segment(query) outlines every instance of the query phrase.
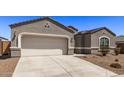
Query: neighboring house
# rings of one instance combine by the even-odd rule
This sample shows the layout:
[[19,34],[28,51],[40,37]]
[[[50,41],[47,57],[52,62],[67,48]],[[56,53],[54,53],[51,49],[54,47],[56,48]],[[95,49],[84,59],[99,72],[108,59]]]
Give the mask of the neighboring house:
[[123,54],[124,54],[124,36],[118,36],[116,39],[116,43],[117,47],[120,47],[120,53]]
[[11,55],[14,56],[30,56],[47,55],[62,55],[73,54],[74,52],[74,42],[75,44],[74,38],[74,34],[76,31],[77,30],[72,27],[71,26],[67,27],[60,23],[48,17],[43,17],[45,18],[40,18],[26,21],[13,24],[10,25],[12,31],[11,32]]
[[106,47],[110,48],[110,52],[112,52],[115,47],[115,42],[116,36],[112,31],[105,27],[100,27],[102,28],[98,28],[90,30],[78,32],[79,33],[75,34],[75,53],[82,54],[96,54],[100,52],[98,51],[102,46],[106,46]]
[[0,56],[2,56],[4,54],[8,53],[9,47],[10,47],[10,43],[8,39],[3,37],[0,37]]

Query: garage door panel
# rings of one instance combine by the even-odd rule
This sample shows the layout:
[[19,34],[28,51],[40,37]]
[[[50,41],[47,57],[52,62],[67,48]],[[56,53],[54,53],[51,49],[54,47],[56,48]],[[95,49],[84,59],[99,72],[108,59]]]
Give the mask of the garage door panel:
[[23,36],[22,39],[22,48],[21,55],[23,56],[27,56],[42,55],[58,55],[67,54],[67,39],[65,38],[54,37],[38,36]]

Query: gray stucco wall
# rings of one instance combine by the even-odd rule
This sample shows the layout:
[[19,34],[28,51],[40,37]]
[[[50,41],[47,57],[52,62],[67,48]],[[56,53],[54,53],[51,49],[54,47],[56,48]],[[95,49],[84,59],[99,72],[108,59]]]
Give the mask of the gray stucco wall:
[[116,47],[115,46],[115,42],[116,36],[113,35],[104,29],[95,33],[91,34],[91,47],[99,47],[99,37],[104,36],[106,36],[110,38],[110,48]]
[[79,53],[84,54],[82,53],[86,54],[90,54],[90,53],[94,54],[98,54],[99,52],[98,53],[99,47],[99,38],[102,36],[108,36],[106,37],[110,38],[110,53],[115,52],[113,50],[115,47],[116,46],[115,43],[116,36],[115,36],[109,32],[105,29],[102,30],[91,34],[79,34],[75,35],[75,53],[81,54]]
[[110,53],[114,52],[113,49],[114,49],[116,45],[115,44],[116,36],[115,36],[104,29],[103,30],[96,32],[92,34],[91,35],[91,49],[92,47],[91,52],[92,54],[96,54],[97,53],[98,55],[99,51],[98,53],[99,45],[99,38],[102,36],[108,36],[106,37],[110,38]]
[[[73,33],[70,32],[64,29],[63,29],[56,25],[46,20],[42,20],[44,21],[40,21],[29,24],[24,25],[13,28],[11,32],[11,39],[13,39],[14,34],[14,32],[16,36],[14,40],[12,40],[12,42],[11,46],[14,47],[18,47],[18,35],[23,32],[28,32],[31,33],[29,32],[33,33],[48,34],[62,35],[66,35],[70,37],[71,40],[69,41],[70,43],[70,47],[74,47],[74,41],[75,43],[74,38],[74,37]],[[72,53],[74,49],[69,49],[68,53]],[[46,23],[47,24],[49,25],[49,28],[45,28]]]

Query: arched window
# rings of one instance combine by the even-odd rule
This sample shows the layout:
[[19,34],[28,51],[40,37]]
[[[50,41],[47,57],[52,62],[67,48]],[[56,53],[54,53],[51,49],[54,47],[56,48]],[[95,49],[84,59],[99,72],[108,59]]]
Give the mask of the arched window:
[[104,37],[103,37],[101,38],[100,39],[100,49],[102,47],[109,48],[109,42],[110,42],[108,38]]

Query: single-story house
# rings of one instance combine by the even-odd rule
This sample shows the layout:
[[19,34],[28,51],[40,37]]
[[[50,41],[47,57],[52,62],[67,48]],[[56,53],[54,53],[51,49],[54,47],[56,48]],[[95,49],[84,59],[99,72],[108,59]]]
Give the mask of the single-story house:
[[69,55],[74,53],[74,48],[75,44],[74,37],[74,33],[78,30],[73,28],[75,27],[69,26],[68,27],[48,17],[43,17],[45,18],[40,18],[26,21],[13,24],[10,25],[11,31],[11,56],[30,56],[47,55]]
[[0,38],[0,56],[1,56],[6,53],[7,53],[10,46],[9,47],[10,43],[9,40],[7,38],[1,37]]
[[99,53],[100,48],[104,46],[108,48],[110,48],[110,52],[114,52],[113,51],[116,46],[115,42],[116,38],[116,34],[106,27],[102,27],[94,29],[83,31],[78,32],[78,31],[79,30],[72,26],[66,26],[48,17],[43,17],[45,18],[40,18],[26,21],[13,24],[10,25],[11,31],[11,56],[29,56],[48,55],[64,55],[77,53],[78,54],[95,54]]
[[116,39],[116,43],[117,47],[120,47],[120,53],[123,54],[124,54],[124,36],[118,36]]
[[74,39],[75,37],[75,53],[80,54],[95,54],[99,53],[99,49],[103,46],[105,46],[109,48],[110,48],[110,52],[113,52],[113,50],[116,46],[115,44],[116,34],[112,32],[112,31],[105,27],[101,27],[99,28],[93,29],[79,32],[75,34]]

